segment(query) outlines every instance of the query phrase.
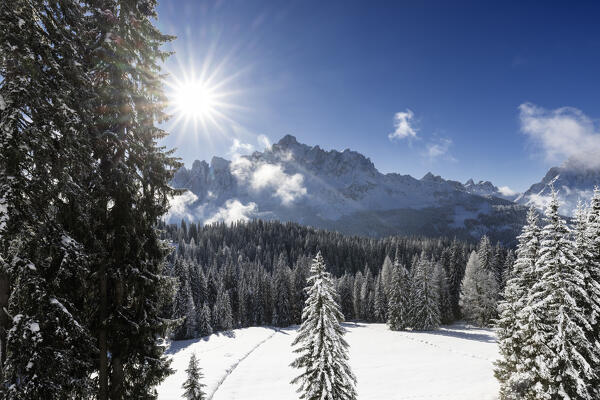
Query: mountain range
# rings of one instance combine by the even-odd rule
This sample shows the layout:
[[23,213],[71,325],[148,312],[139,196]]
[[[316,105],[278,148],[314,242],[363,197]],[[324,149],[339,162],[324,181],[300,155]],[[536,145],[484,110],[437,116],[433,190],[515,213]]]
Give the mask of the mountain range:
[[395,173],[384,174],[378,171],[369,159],[355,151],[324,150],[317,146],[309,146],[298,142],[295,137],[288,135],[264,151],[235,157],[231,161],[215,156],[210,163],[196,160],[189,169],[184,167],[177,171],[172,181],[173,187],[189,190],[173,200],[171,210],[167,217],[171,223],[183,218],[204,223],[221,221],[232,222],[254,218],[294,221],[303,224],[347,233],[377,237],[395,234],[408,234],[434,236],[451,236],[476,239],[485,234],[498,241],[513,242],[524,220],[526,208],[512,201],[514,195],[504,193],[490,182],[474,182],[470,180],[465,184],[428,173],[420,179]]

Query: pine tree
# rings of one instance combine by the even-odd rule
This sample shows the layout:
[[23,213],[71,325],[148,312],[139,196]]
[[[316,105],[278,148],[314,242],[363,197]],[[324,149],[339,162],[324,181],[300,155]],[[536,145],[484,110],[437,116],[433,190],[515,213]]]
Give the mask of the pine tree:
[[382,279],[382,274],[379,274],[376,279],[375,289],[374,294],[374,321],[379,322],[385,322],[387,319],[387,301],[385,293],[385,290]]
[[362,311],[363,307],[361,297],[361,293],[364,279],[362,274],[359,270],[355,275],[354,282],[353,292],[354,310],[354,316],[357,320],[362,318]]
[[203,269],[200,265],[194,265],[190,270],[189,274],[190,276],[190,286],[194,304],[197,308],[201,307],[207,299],[208,295],[207,281]]
[[87,211],[87,193],[84,182],[94,163],[91,151],[89,122],[91,93],[86,54],[91,34],[88,15],[81,3],[70,1],[27,1],[0,2],[0,163],[0,367],[1,371],[0,396],[7,399],[35,398],[56,399],[86,397],[93,389],[93,341],[89,326],[89,257],[83,241],[89,222]]
[[213,331],[211,324],[211,314],[210,309],[207,303],[205,303],[199,308],[199,312],[196,317],[197,323],[197,331],[199,336],[202,337],[212,335]]
[[440,326],[439,291],[438,283],[440,279],[435,276],[432,262],[426,259],[424,252],[415,266],[414,278],[412,284],[412,295],[413,295],[410,313],[411,327],[416,330],[431,330],[436,329]]
[[311,266],[311,275],[308,281],[308,297],[303,313],[303,321],[297,336],[292,345],[298,347],[293,351],[300,355],[290,366],[301,369],[301,374],[293,380],[292,384],[300,384],[298,391],[300,399],[313,400],[353,400],[357,398],[355,387],[356,380],[350,368],[348,361],[348,344],[343,337],[345,329],[340,325],[343,318],[339,306],[335,301],[336,294],[330,274],[325,271],[325,264],[319,251]]
[[468,321],[479,326],[489,326],[496,316],[498,290],[495,278],[489,271],[485,270],[479,260],[478,253],[473,251],[470,256],[467,264],[464,277],[461,286],[461,291],[460,304],[463,316]]
[[182,386],[185,391],[183,397],[187,400],[206,400],[206,395],[203,390],[204,385],[201,381],[203,375],[199,366],[198,361],[194,353],[191,355],[188,367],[185,371],[187,375],[187,379]]
[[[597,310],[600,305],[600,295],[598,291],[600,284],[600,189],[596,185],[589,207],[587,214],[588,220],[586,224],[586,245],[589,255],[587,272],[584,277],[587,287],[587,292],[590,297],[590,301],[592,309],[588,315],[590,323],[592,327],[592,335],[598,341],[600,337],[600,311]],[[600,377],[600,364],[595,364],[596,375]]]
[[374,314],[374,299],[373,295],[374,289],[374,283],[373,276],[370,270],[366,264],[365,266],[364,273],[364,277],[360,293],[360,304],[361,302],[360,318],[366,321],[371,321]]
[[289,326],[292,322],[291,317],[292,310],[291,297],[292,297],[291,290],[291,271],[287,265],[283,264],[279,264],[275,273],[273,288],[273,319],[272,323],[276,326],[283,327]]
[[451,323],[454,319],[450,294],[447,275],[445,270],[440,262],[435,262],[433,272],[433,277],[437,280],[436,284],[437,284],[439,295],[439,300],[440,322],[443,324],[447,324]]
[[393,271],[394,267],[393,263],[388,255],[386,255],[381,270],[381,277],[385,292],[386,297],[391,289],[393,276]]
[[531,369],[521,353],[524,345],[524,335],[523,326],[528,323],[529,317],[523,310],[528,301],[528,291],[536,281],[535,267],[538,257],[540,242],[540,229],[538,225],[538,216],[535,208],[531,207],[527,215],[527,223],[518,239],[517,258],[514,264],[510,266],[507,282],[504,291],[504,299],[499,305],[499,319],[497,323],[497,330],[499,349],[501,357],[496,363],[495,375],[500,382],[500,399],[516,399],[523,395],[522,391],[528,384],[528,373]]
[[410,289],[411,285],[409,279],[409,274],[405,267],[399,264],[398,260],[395,260],[394,264],[394,268],[392,272],[392,282],[388,302],[388,318],[387,323],[391,330],[403,330],[409,327],[409,319]]
[[88,188],[93,203],[91,235],[96,247],[96,262],[92,271],[98,300],[94,324],[99,348],[98,399],[152,398],[156,396],[153,387],[171,372],[159,339],[170,329],[171,323],[160,316],[160,303],[170,281],[161,275],[162,265],[171,248],[161,241],[156,226],[157,222],[168,210],[170,197],[177,193],[168,185],[179,164],[158,142],[168,134],[156,126],[168,118],[164,111],[166,104],[160,66],[170,54],[160,47],[174,38],[163,34],[152,24],[157,18],[155,1],[102,0],[93,4],[88,11],[94,27],[94,43],[89,44],[88,58],[93,65],[91,73],[94,111],[93,132],[94,170]]
[[220,291],[217,297],[216,303],[215,303],[212,315],[213,322],[213,326],[215,330],[231,330],[233,327],[233,321],[231,305],[230,299],[229,295],[227,291]]
[[302,257],[297,260],[294,269],[292,279],[292,285],[293,311],[292,309],[293,317],[293,324],[301,324],[303,306],[307,298],[304,289],[308,275],[310,259],[307,257]]
[[569,229],[558,212],[559,205],[556,193],[553,189],[552,199],[548,206],[545,219],[546,223],[541,232],[541,244],[536,266],[540,278],[531,288],[525,310],[528,314],[541,316],[533,330],[534,334],[526,338],[523,354],[524,358],[536,358],[535,366],[529,371],[530,384],[524,395],[525,398],[597,399],[597,387],[593,384],[597,379],[593,366],[598,359],[598,348],[587,340],[592,329],[583,310],[590,309],[590,298],[586,292],[583,274],[577,268],[577,260],[574,255]]
[[491,243],[488,236],[484,235],[480,240],[478,247],[477,252],[481,266],[485,271],[492,272],[492,260],[493,256]]
[[195,337],[197,328],[196,311],[191,293],[189,282],[185,280],[182,280],[176,295],[174,305],[174,311],[173,316],[181,321],[181,325],[176,330],[173,337],[178,340],[191,338]]

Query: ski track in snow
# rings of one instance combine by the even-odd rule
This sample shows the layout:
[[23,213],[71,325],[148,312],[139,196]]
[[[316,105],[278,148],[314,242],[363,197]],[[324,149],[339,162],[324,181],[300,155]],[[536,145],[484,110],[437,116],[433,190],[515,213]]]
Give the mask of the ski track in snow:
[[[454,350],[454,349],[438,345],[429,341],[413,337],[400,331],[401,332],[396,332],[399,336],[415,342],[417,342],[439,349],[447,351],[451,353],[457,354],[461,355],[465,357],[473,358],[485,361],[493,362],[496,360],[494,359],[487,358],[472,354]],[[418,332],[421,334],[428,334],[427,330],[422,332]]]
[[[273,338],[273,337],[280,329],[272,328],[274,329],[273,333],[266,338],[261,341],[248,352],[241,357],[241,358],[225,371],[225,373],[218,382],[212,393],[207,397],[207,400],[212,400],[215,394],[225,381],[233,372],[238,366],[244,360],[251,354],[255,351],[262,345],[269,340]],[[223,345],[218,347],[223,347]]]

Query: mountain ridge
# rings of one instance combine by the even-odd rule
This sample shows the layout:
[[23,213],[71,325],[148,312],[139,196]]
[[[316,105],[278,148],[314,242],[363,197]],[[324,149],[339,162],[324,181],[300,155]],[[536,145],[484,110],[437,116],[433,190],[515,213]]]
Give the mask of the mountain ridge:
[[476,239],[485,234],[502,241],[513,242],[522,222],[525,208],[493,194],[499,191],[490,182],[485,193],[476,193],[477,183],[467,187],[458,181],[448,180],[429,172],[420,179],[397,173],[380,173],[369,158],[353,150],[325,150],[320,147],[299,143],[294,136],[286,135],[278,142],[261,152],[256,151],[248,155],[236,155],[230,160],[214,156],[210,162],[195,160],[190,169],[183,167],[177,171],[172,182],[174,188],[189,189],[188,193],[173,206],[168,218],[172,221],[184,218],[205,223],[220,221],[230,222],[253,218],[274,219],[297,222],[319,228],[337,230],[343,233],[377,236],[404,234],[440,235]]

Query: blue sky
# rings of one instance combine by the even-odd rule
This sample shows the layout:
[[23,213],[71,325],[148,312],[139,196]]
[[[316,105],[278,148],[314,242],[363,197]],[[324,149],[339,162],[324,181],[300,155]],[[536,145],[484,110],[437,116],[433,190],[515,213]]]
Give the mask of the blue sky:
[[367,155],[381,172],[397,172],[421,178],[428,170],[445,178],[463,181],[471,177],[522,191],[542,177],[548,168],[578,154],[573,142],[589,143],[594,150],[600,136],[596,119],[600,114],[600,40],[599,7],[589,2],[544,2],[544,7],[529,1],[510,2],[344,1],[162,1],[158,7],[160,29],[179,38],[170,46],[176,53],[165,65],[173,80],[204,70],[211,75],[225,106],[214,107],[224,116],[205,126],[173,121],[167,125],[172,135],[165,141],[188,166],[195,159],[209,159],[214,155],[229,157],[234,140],[260,148],[259,134],[275,142],[285,134],[295,135],[299,141],[329,149],[352,149]]

